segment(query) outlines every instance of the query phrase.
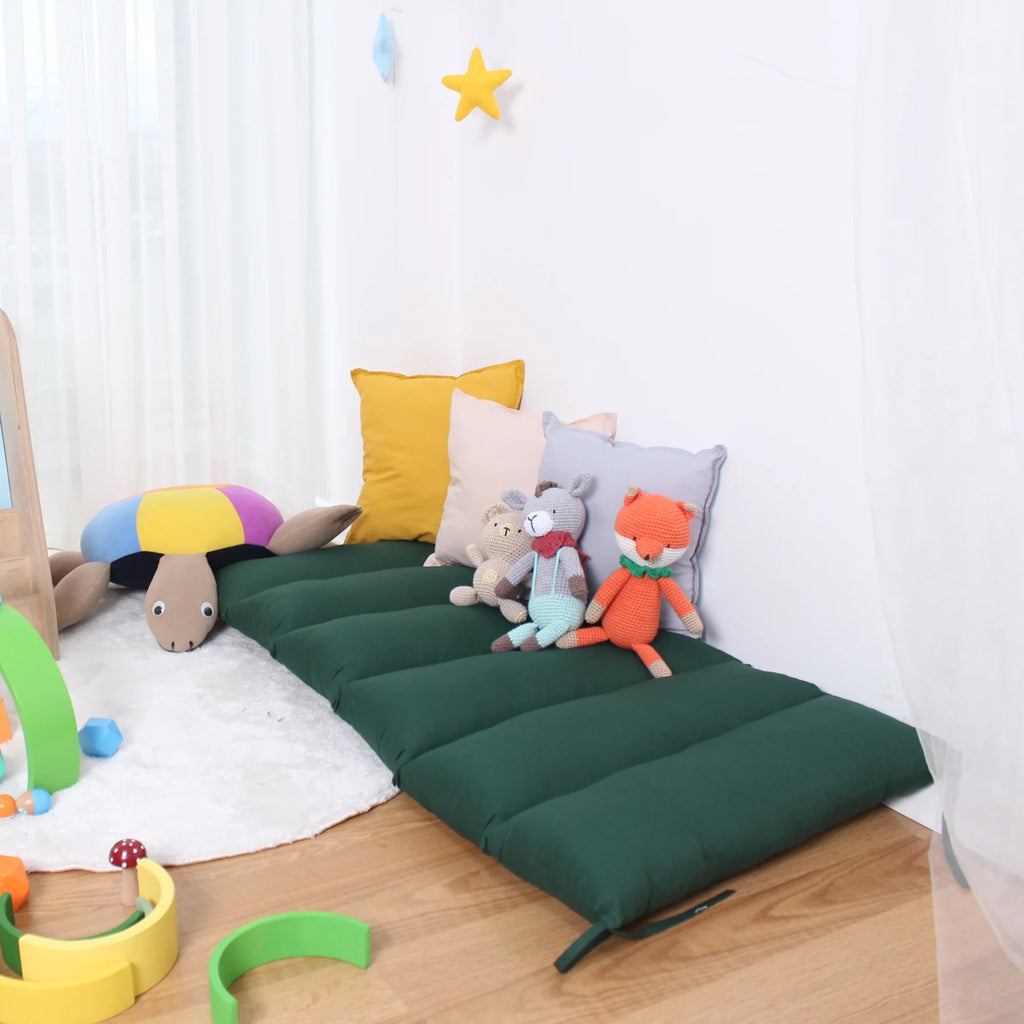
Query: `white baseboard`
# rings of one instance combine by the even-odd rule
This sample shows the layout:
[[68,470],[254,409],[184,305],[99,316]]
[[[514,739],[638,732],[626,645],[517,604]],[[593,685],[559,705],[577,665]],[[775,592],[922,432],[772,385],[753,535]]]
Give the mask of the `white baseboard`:
[[941,795],[938,788],[934,783],[911,794],[886,801],[887,806],[936,832],[941,832]]

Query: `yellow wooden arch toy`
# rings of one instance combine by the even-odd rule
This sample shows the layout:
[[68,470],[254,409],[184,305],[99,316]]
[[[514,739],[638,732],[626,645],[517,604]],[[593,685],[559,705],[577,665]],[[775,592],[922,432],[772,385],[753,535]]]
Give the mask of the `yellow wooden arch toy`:
[[144,917],[136,923],[93,938],[74,940],[55,940],[29,934],[17,934],[17,956],[10,951],[11,929],[6,928],[5,941],[0,943],[6,963],[20,974],[22,981],[0,976],[0,1010],[4,1024],[38,1024],[42,1021],[58,1021],[62,1024],[97,1024],[128,1009],[139,995],[163,980],[176,961],[179,949],[174,884],[169,874],[157,863],[143,858],[137,868],[141,900],[147,908]]

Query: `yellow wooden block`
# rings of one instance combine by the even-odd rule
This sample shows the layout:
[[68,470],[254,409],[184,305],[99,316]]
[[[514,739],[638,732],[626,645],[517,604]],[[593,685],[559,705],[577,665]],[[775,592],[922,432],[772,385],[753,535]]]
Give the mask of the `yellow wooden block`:
[[64,983],[43,983],[18,980],[0,976],[0,1018],[4,1024],[42,1024],[52,1022],[63,1024],[97,1024],[121,1013],[135,1003],[135,992],[131,967],[126,961],[112,965],[92,977]]

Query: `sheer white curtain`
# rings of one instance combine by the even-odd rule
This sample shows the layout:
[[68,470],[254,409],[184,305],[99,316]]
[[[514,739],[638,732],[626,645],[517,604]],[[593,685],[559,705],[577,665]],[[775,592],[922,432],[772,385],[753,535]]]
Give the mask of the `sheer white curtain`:
[[[859,85],[857,225],[871,495],[884,598],[907,698],[941,789],[949,842],[971,890],[946,903],[943,883],[935,886],[943,1021],[1024,1021],[1024,648],[1024,61],[1024,5],[1012,0],[863,0]],[[999,940],[990,957],[967,948],[969,936],[986,934]],[[967,927],[961,914],[980,907],[988,927]]]
[[338,318],[331,281],[339,262],[338,226],[322,222],[317,211],[332,209],[334,151],[324,148],[338,95],[329,31],[334,4],[315,0],[0,0],[0,301],[19,335],[48,543],[74,547],[86,519],[103,504],[148,487],[201,482],[237,482],[263,491],[288,513],[306,507],[331,488],[325,428],[331,391],[322,378],[326,350],[344,342],[330,333]]

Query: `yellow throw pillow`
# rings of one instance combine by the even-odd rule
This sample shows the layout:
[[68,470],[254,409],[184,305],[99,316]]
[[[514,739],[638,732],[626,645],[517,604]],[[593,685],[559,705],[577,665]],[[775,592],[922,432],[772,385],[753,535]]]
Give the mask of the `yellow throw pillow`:
[[414,540],[435,542],[450,479],[448,445],[452,393],[455,388],[475,397],[494,401],[512,409],[519,407],[524,387],[525,365],[521,359],[476,369],[457,376],[422,375],[410,376],[355,368],[350,374],[360,396],[363,449],[363,485],[357,502],[364,511],[345,535],[347,544],[381,540]]

